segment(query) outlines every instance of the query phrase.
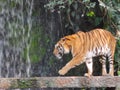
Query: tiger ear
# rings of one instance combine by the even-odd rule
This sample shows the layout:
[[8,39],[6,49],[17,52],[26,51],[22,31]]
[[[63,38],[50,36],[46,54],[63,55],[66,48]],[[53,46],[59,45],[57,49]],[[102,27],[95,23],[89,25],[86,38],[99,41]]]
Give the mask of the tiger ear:
[[62,38],[62,41],[65,41],[66,39],[67,38]]
[[61,39],[63,40],[61,41],[70,40],[70,39],[65,37]]

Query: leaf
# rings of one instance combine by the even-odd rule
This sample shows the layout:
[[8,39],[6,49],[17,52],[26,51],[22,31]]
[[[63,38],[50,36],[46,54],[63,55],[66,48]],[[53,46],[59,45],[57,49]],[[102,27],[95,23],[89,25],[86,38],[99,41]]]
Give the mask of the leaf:
[[93,8],[95,7],[96,3],[90,3],[90,7]]
[[56,4],[60,4],[61,5],[65,3],[61,0],[56,2],[58,3]]
[[74,5],[75,10],[77,10],[78,6],[78,4],[76,2]]
[[71,5],[73,1],[74,0],[68,0],[68,4]]
[[117,71],[118,76],[120,76],[120,71]]
[[89,0],[84,0],[81,2],[85,3],[91,1]]
[[70,12],[70,8],[68,8],[67,11],[68,14]]
[[71,14],[72,17],[75,17],[75,12],[74,10]]
[[95,13],[92,11],[91,11],[86,14],[88,15],[86,16],[91,17],[95,16]]
[[80,19],[80,15],[77,14],[76,17],[77,21],[78,20]]
[[95,20],[95,24],[96,26],[99,25],[102,19],[103,18],[100,18],[96,17]]
[[68,24],[66,24],[65,27],[66,28],[70,25]]
[[117,25],[118,29],[120,29],[120,25]]
[[59,6],[59,9],[61,9],[65,8],[65,6]]
[[118,44],[120,47],[120,41],[119,39]]

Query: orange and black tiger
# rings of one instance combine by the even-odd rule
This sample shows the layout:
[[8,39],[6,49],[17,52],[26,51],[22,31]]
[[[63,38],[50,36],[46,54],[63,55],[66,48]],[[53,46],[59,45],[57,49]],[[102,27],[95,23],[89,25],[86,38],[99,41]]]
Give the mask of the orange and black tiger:
[[55,46],[55,48],[53,52],[55,56],[59,59],[61,59],[64,54],[68,54],[70,52],[72,53],[72,57],[73,57],[60,71],[59,69],[59,74],[61,75],[65,75],[70,69],[83,63],[84,62],[85,62],[88,69],[88,73],[85,73],[85,77],[86,76],[90,77],[92,75],[93,71],[93,63],[92,58],[97,56],[101,56],[102,70],[102,75],[107,75],[106,64],[107,57],[108,57],[109,63],[109,75],[114,76],[114,65],[113,67],[114,59],[114,55],[116,44],[116,40],[115,38],[109,31],[101,29],[95,29],[88,32],[84,32],[80,31],[74,34],[66,36],[60,39]]

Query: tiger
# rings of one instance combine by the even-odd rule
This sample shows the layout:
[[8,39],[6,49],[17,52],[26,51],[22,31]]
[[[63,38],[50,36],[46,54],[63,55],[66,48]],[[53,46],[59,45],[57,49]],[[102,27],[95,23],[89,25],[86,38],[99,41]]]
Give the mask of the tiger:
[[[102,66],[102,75],[107,75],[114,76],[114,56],[116,45],[116,40],[114,36],[108,30],[102,29],[94,29],[88,32],[86,32],[78,31],[77,33],[70,35],[65,36],[62,38],[56,43],[54,48],[53,53],[58,59],[61,59],[65,53],[66,54],[67,54],[71,52],[72,56],[72,58],[63,68],[58,71],[59,75],[64,75],[71,69],[83,63],[85,63],[85,64],[87,67],[88,72],[84,74],[84,76],[91,77],[93,73],[93,62],[92,58],[95,57],[99,56],[102,58],[100,59]],[[106,63],[107,59],[109,62],[109,71],[107,74]]]

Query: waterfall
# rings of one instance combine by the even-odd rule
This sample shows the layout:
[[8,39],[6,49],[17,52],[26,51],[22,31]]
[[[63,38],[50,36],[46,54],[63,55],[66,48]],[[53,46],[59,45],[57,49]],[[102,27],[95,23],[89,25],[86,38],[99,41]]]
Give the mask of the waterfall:
[[[27,0],[28,2],[29,7],[27,8],[29,9],[27,13],[28,13],[28,17],[27,21],[28,25],[28,31],[27,38],[30,39],[30,34],[32,26],[32,17],[31,19],[32,15],[33,4],[33,0],[30,2]],[[31,65],[29,53],[30,45],[30,43],[28,43],[27,46],[27,66],[28,64],[27,71],[27,76],[30,77],[30,73]]]
[[30,77],[31,75],[31,62],[29,53],[30,51],[31,37],[30,39],[32,27],[32,16],[33,4],[33,0],[1,0],[0,3],[0,77]]

